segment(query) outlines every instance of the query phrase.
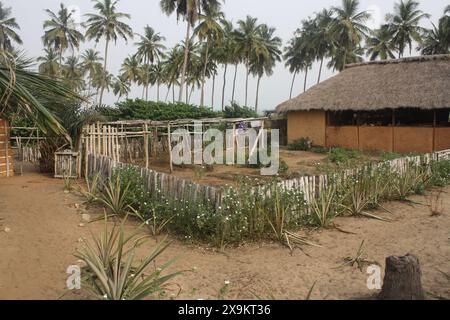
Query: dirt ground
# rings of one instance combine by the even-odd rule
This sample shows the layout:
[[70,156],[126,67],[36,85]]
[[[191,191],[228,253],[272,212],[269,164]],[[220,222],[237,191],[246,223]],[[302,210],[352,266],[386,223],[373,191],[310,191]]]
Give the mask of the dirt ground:
[[[403,255],[409,252],[418,256],[422,265],[424,287],[431,299],[440,296],[450,297],[450,283],[441,272],[450,273],[450,188],[446,188],[442,194],[444,215],[432,217],[427,206],[430,196],[411,197],[414,203],[388,203],[385,207],[393,213],[380,212],[376,214],[392,217],[396,221],[388,223],[373,220],[350,218],[338,218],[337,223],[341,229],[355,233],[350,234],[335,230],[316,231],[310,234],[311,239],[321,244],[324,248],[306,247],[291,254],[288,249],[276,243],[250,244],[220,252],[210,248],[175,241],[158,261],[159,265],[174,257],[179,258],[172,268],[178,270],[196,270],[187,272],[175,279],[167,298],[190,299],[217,299],[226,281],[230,282],[224,295],[228,299],[238,298],[245,299],[255,298],[255,294],[262,298],[289,299],[304,299],[313,284],[317,282],[312,295],[312,299],[356,299],[373,297],[378,291],[369,291],[366,285],[367,275],[352,267],[339,268],[344,258],[355,255],[361,243],[365,239],[367,258],[379,262],[384,270],[384,259],[391,255]],[[99,213],[99,209],[86,211],[79,196],[63,193],[63,182],[34,173],[28,173],[24,176],[0,180],[0,299],[82,299],[87,297],[84,292],[70,292],[66,291],[67,267],[78,262],[73,254],[81,245],[80,238],[90,238],[89,228],[95,233],[101,230],[102,222],[95,222],[80,228],[81,213],[88,213],[95,217]],[[150,250],[155,241],[151,241],[139,249],[141,255]],[[133,222],[127,228],[134,228]]]

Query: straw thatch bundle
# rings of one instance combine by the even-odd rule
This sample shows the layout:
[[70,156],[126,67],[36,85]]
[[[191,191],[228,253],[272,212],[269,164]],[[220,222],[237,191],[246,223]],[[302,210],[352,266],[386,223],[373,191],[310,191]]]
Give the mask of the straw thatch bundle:
[[332,111],[353,110],[363,111],[374,110],[408,108],[431,109],[450,108],[450,55],[437,55],[433,56],[425,56],[384,61],[371,62],[349,65],[339,74],[319,84],[297,97],[281,104],[276,109],[277,113],[284,113],[293,111],[322,110]]

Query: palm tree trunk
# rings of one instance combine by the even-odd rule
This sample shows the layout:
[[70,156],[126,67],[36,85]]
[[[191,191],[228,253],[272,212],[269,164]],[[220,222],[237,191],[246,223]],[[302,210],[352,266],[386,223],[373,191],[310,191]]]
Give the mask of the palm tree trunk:
[[146,91],[145,95],[146,101],[148,101],[149,91],[149,86],[151,85],[147,84],[146,87]]
[[249,76],[249,58],[247,58],[246,65],[246,78],[245,99],[245,106],[248,106],[248,92]]
[[175,103],[175,84],[174,86],[173,84],[172,89],[173,103]]
[[207,67],[209,56],[209,40],[208,38],[206,45],[206,49],[205,58],[202,76],[202,80],[201,95],[201,100],[200,105],[203,106],[204,106],[204,98],[205,94],[204,89],[206,78]]
[[211,105],[213,110],[214,110],[215,90],[215,81],[216,77],[214,73],[213,77],[212,90],[212,97],[211,102],[212,100]]
[[195,84],[193,84],[190,91],[189,96],[187,103],[188,104],[190,103],[191,99],[193,93],[195,88]]
[[183,98],[183,91],[185,83],[186,77],[187,68],[189,51],[190,30],[191,26],[190,21],[190,19],[186,19],[187,23],[187,28],[185,40],[185,47],[184,58],[182,74],[181,73],[180,91],[179,102],[182,102]]
[[228,64],[225,64],[224,71],[223,81],[222,98],[222,111],[224,111],[225,103],[225,96],[226,84],[226,80],[227,70]]
[[317,84],[319,84],[321,80],[322,69],[323,67],[324,57],[322,57],[321,60],[319,71],[318,80]]
[[262,77],[260,76],[258,76],[257,86],[256,95],[255,109],[256,113],[258,111],[259,99],[259,94],[260,82]]
[[159,102],[160,98],[160,83],[161,82],[157,81],[157,102]]
[[238,65],[236,62],[235,66],[235,70],[233,84],[232,97],[232,101],[234,104],[235,98],[234,100],[235,96],[235,89],[236,85],[237,73],[238,69]]
[[62,45],[60,48],[59,66],[59,71],[61,78],[62,76],[62,70],[63,70],[62,66],[63,50]]
[[171,85],[169,85],[168,88],[165,100],[166,103],[168,99],[170,93]]
[[188,99],[189,101],[189,96],[188,98],[189,92],[189,86],[187,82],[186,83],[185,87],[186,89],[186,104],[190,103],[189,102]]
[[290,99],[292,99],[293,91],[293,89],[297,73],[297,71],[295,71],[293,75],[292,83],[291,84],[290,95]]
[[108,53],[109,43],[109,39],[106,40],[105,49],[104,68],[104,72],[103,77],[104,77],[100,92],[99,105],[101,106],[103,102],[103,96],[105,87],[106,79],[107,65]]
[[306,92],[307,84],[307,80],[309,68],[307,67],[305,72],[304,87],[304,92]]

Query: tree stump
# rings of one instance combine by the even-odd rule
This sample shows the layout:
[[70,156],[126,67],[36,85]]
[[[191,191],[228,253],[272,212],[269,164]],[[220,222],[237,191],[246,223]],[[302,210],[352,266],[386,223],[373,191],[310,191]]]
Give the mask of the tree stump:
[[425,298],[421,280],[421,271],[418,258],[409,254],[403,257],[397,257],[393,256],[386,259],[386,265],[385,276],[382,290],[379,296],[379,299],[384,300],[424,300]]

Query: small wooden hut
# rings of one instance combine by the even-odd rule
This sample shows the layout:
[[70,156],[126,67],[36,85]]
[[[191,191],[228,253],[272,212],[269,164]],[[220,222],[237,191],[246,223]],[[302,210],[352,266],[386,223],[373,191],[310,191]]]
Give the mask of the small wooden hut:
[[289,143],[301,138],[310,138],[316,146],[343,147],[352,149],[389,151],[406,153],[411,152],[429,152],[450,149],[450,55],[435,55],[364,63],[349,65],[339,74],[319,84],[297,97],[283,103],[276,108],[277,113],[287,114],[288,138]]

